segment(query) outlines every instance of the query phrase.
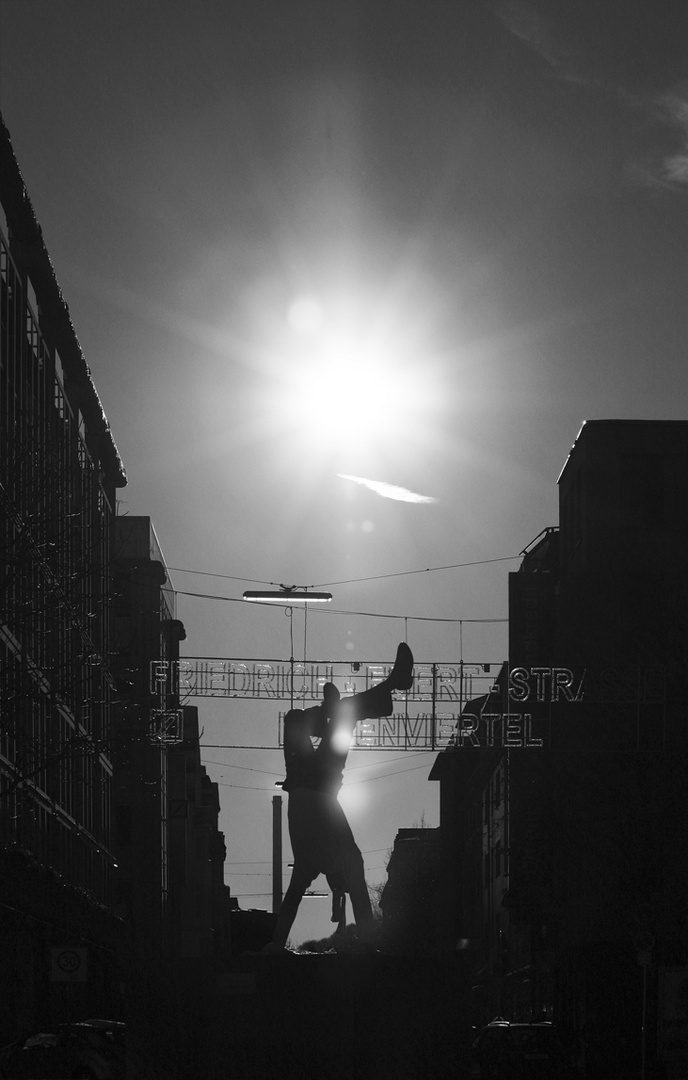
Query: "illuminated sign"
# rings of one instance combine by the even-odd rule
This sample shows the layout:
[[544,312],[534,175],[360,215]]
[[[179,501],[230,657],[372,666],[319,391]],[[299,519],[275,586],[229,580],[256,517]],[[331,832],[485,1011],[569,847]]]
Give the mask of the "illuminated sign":
[[[460,663],[416,663],[412,690],[394,695],[397,709],[392,716],[358,722],[351,745],[360,749],[440,750],[450,747],[535,749],[554,745],[564,730],[557,722],[570,707],[577,711],[577,732],[566,746],[570,749],[578,739],[591,744],[598,738],[583,722],[609,731],[631,703],[636,721],[645,705],[649,722],[654,723],[653,707],[663,709],[666,695],[666,670],[660,665],[574,669],[563,666],[519,666],[508,670],[504,663],[470,664]],[[343,661],[301,662],[266,660],[193,658],[150,664],[150,692],[157,704],[150,736],[174,742],[178,721],[167,703],[172,695],[182,705],[191,698],[203,697],[289,703],[291,707],[307,708],[322,700],[324,683],[333,682],[344,697],[359,693],[386,679],[392,665]],[[279,715],[279,743],[282,744],[282,711]],[[579,711],[581,702],[592,708]]]
[[527,701],[533,699],[539,702],[552,701],[582,701],[586,672],[584,671],[577,678],[570,668],[537,666],[530,668],[518,667],[510,670],[508,682],[508,693],[511,700],[518,701]]
[[477,715],[444,712],[436,714],[420,713],[408,718],[404,713],[395,713],[389,717],[362,721],[357,724],[352,743],[354,749],[378,749],[439,750],[452,746],[463,747],[477,747],[534,748],[543,746],[543,740],[533,735],[532,718],[529,714],[489,714]]
[[[150,693],[178,694],[182,700],[194,697],[218,697],[260,700],[291,700],[309,703],[321,701],[325,682],[334,682],[344,696],[359,693],[384,680],[391,671],[391,664],[336,661],[298,662],[262,660],[193,658],[175,662],[153,661],[150,667]],[[414,665],[414,685],[404,699],[413,702],[460,702],[488,692],[495,679],[489,672],[497,665],[429,663]]]

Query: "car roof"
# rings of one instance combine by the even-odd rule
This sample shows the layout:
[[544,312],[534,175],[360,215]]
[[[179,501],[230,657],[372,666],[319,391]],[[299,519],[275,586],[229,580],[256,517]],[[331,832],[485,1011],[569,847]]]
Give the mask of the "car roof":
[[498,1028],[502,1027],[507,1028],[550,1028],[554,1026],[551,1021],[515,1022],[500,1020],[489,1022],[486,1028]]

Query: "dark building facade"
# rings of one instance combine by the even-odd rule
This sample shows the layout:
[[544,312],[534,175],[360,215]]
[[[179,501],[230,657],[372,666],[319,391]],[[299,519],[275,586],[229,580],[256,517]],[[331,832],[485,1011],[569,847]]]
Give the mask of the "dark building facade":
[[231,904],[229,887],[224,883],[225,841],[218,825],[220,806],[218,785],[211,781],[200,759],[198,710],[183,706],[181,740],[168,749],[169,815],[169,896],[171,949],[183,972],[196,973],[202,978],[210,979],[214,971],[223,970],[229,965],[233,946],[230,923]]
[[158,539],[149,517],[128,516],[116,518],[114,549],[115,667],[119,693],[116,706],[114,844],[120,867],[117,904],[129,927],[133,964],[182,961],[189,967],[229,955],[229,893],[223,883],[224,839],[218,829],[219,801],[217,785],[211,783],[200,761],[198,710],[180,702],[175,671],[185,630],[176,616],[176,599]]
[[16,1028],[52,1011],[57,995],[77,997],[81,986],[59,987],[60,972],[51,969],[51,950],[69,948],[89,972],[91,1003],[107,996],[105,987],[117,984],[112,972],[120,925],[111,912],[115,861],[111,842],[112,706],[115,684],[111,663],[111,615],[109,581],[117,488],[127,483],[124,470],[58,285],[6,131],[0,126],[0,435],[0,799],[0,892],[3,958],[1,995],[8,1003],[7,1026]]
[[163,964],[174,974],[201,968],[205,978],[229,955],[229,896],[223,881],[224,840],[218,828],[219,793],[201,764],[197,712],[180,703],[170,662],[177,659],[184,630],[175,613],[175,597],[150,518],[117,516],[116,494],[128,480],[56,278],[5,127],[0,123],[0,626],[0,1001],[0,1045],[31,1028],[97,1015],[115,1018],[124,1012],[123,994],[132,987],[135,963]]
[[[491,693],[469,709],[498,717],[493,747],[455,746],[439,756],[430,778],[439,781],[444,884],[448,893],[454,943],[465,942],[463,959],[474,986],[474,1001],[484,1021],[498,1014],[515,1020],[546,1014],[576,1033],[578,1055],[591,1076],[638,1075],[641,1064],[658,1075],[686,1067],[688,1023],[675,1006],[677,987],[688,984],[688,807],[686,796],[688,753],[686,543],[688,527],[688,422],[594,421],[583,425],[559,479],[560,527],[546,529],[524,552],[521,567],[509,580],[509,657]],[[510,746],[508,735],[515,713],[531,733],[531,746]]]
[[[116,776],[114,804],[116,845],[120,870],[116,900],[130,930],[133,953],[143,960],[171,954],[171,943],[168,905],[169,895],[169,746],[180,737],[183,717],[168,665],[179,658],[179,643],[186,635],[175,615],[175,597],[155,531],[148,516],[119,517],[115,524],[114,556],[115,664],[118,686],[115,752]],[[159,683],[155,671],[165,672]]]
[[380,905],[383,917],[383,932],[387,949],[407,955],[438,956],[443,955],[443,940],[438,933],[437,910],[437,894],[439,883],[439,829],[418,828],[404,828],[398,831],[387,867],[387,881],[380,897]]

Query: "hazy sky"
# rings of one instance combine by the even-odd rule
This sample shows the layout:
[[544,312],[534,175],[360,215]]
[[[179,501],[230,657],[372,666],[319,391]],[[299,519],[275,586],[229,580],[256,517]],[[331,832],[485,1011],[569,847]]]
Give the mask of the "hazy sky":
[[[75,326],[129,477],[120,512],[151,515],[177,587],[187,655],[278,659],[291,655],[290,625],[283,612],[241,603],[241,592],[258,582],[333,586],[334,610],[293,616],[294,652],[298,658],[389,661],[405,632],[419,660],[497,662],[506,657],[507,562],[557,517],[557,477],[583,420],[606,418],[686,419],[688,296],[688,8],[667,0],[544,0],[506,3],[451,0],[272,0],[0,0],[0,105]],[[282,775],[280,751],[229,748],[277,743],[276,709],[235,701],[199,703],[207,766],[220,788],[228,850],[227,880],[243,906],[270,906],[271,786]],[[397,827],[438,823],[437,788],[426,780],[432,756],[353,754],[345,798],[372,882],[381,881]],[[330,931],[328,901],[308,900],[293,937]]]

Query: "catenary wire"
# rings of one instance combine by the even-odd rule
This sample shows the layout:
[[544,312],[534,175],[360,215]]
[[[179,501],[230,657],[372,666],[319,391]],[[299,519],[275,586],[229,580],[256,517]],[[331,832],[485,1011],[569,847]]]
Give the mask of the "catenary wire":
[[[267,745],[237,744],[215,744],[199,743],[200,747],[204,749],[209,748],[231,749],[241,750],[245,749],[250,750],[266,750],[283,751],[283,746]],[[380,753],[385,751],[377,747],[356,746],[352,748],[352,752],[373,753]],[[437,749],[428,748],[428,749],[413,750],[412,754],[438,753]],[[359,767],[375,767],[372,765]],[[404,753],[411,753],[410,750]]]
[[[344,782],[343,789],[354,786],[384,779],[412,771],[417,771],[421,769],[427,769],[430,765],[426,762],[420,765],[412,766],[408,768],[395,770],[377,775],[351,781]],[[258,786],[254,785],[244,785],[236,784],[225,781],[214,781],[219,786],[233,788],[244,790],[251,790],[265,792],[269,792],[273,790],[271,787]],[[437,754],[436,750],[427,752]]]
[[[323,608],[316,613],[320,615],[357,616],[369,618],[403,620],[413,622],[426,622],[460,624],[480,624],[507,623],[509,619],[505,617],[495,618],[455,618],[428,616],[417,616],[379,613]],[[211,600],[217,600],[232,603],[245,603],[242,598],[227,597],[214,594],[204,594],[175,589],[175,595]],[[259,601],[256,606],[263,606],[278,610],[282,605],[273,602],[260,605]],[[284,607],[288,608],[292,606],[285,600]]]
[[443,571],[448,570],[514,560],[522,557],[522,553],[515,555],[490,559],[477,560],[456,564],[434,567],[421,568],[413,570],[359,578],[328,582],[310,586],[315,589],[331,587],[348,584],[359,583],[377,580],[383,580],[391,578]]
[[[514,555],[489,559],[477,560],[435,567],[419,568],[414,570],[397,572],[321,583],[316,585],[298,586],[291,586],[291,588],[311,588],[316,589],[347,584],[351,584],[428,573],[514,560],[523,557],[523,552]],[[176,567],[167,567],[171,571],[212,577],[229,580],[280,587],[284,587],[281,583],[237,576]]]
[[[208,758],[202,760],[203,765],[223,766],[240,770],[254,772],[270,776],[274,776],[281,775],[280,771],[257,769],[253,767],[242,766],[231,762]],[[405,754],[401,757],[390,758],[385,761],[377,762],[373,764],[347,765],[347,771],[350,772],[354,770],[366,769],[381,767],[387,764],[392,764],[408,759],[409,752],[405,752]],[[416,751],[413,755],[423,753],[423,751]],[[205,747],[210,744],[204,744]]]

